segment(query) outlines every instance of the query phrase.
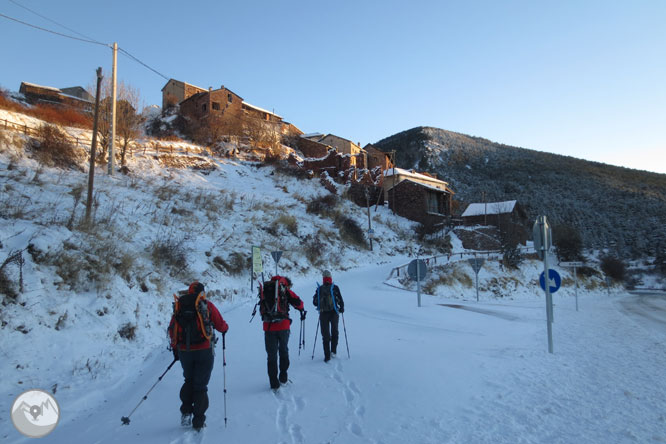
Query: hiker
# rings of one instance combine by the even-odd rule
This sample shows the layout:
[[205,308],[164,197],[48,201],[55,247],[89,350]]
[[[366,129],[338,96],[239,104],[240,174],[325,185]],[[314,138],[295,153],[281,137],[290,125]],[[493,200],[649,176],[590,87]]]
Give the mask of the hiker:
[[181,403],[181,426],[191,426],[199,432],[205,425],[205,413],[209,405],[207,389],[214,363],[214,347],[216,340],[213,328],[225,335],[229,328],[227,324],[214,304],[206,298],[203,284],[196,281],[189,286],[188,291],[180,291],[178,295],[174,295],[174,311],[168,329],[175,360],[179,360],[183,369],[184,381],[180,391]]
[[305,319],[306,313],[303,302],[291,289],[292,283],[289,278],[277,275],[260,287],[260,311],[262,316],[265,345],[267,356],[267,370],[271,389],[275,390],[288,382],[288,372],[289,364],[288,343],[290,332],[291,319],[289,317],[289,304],[301,312],[301,319]]
[[339,319],[339,313],[344,313],[344,302],[338,286],[333,284],[331,272],[327,270],[322,272],[323,285],[317,284],[317,289],[313,297],[313,303],[319,312],[319,317],[324,354],[324,361],[327,362],[337,353],[337,347],[339,335],[338,327]]

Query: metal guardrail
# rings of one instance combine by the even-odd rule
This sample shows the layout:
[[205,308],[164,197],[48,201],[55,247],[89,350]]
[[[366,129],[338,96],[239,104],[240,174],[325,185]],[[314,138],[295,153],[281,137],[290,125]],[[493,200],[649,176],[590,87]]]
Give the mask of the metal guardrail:
[[[425,261],[427,266],[438,264],[438,259],[440,264],[448,264],[452,262],[458,262],[471,257],[484,257],[488,259],[494,258],[493,259],[502,257],[504,253],[500,250],[485,250],[480,251],[472,251],[456,253],[438,255],[427,257],[418,258]],[[400,277],[401,272],[406,276],[408,263],[393,268],[390,273],[387,279],[391,279],[393,277]],[[523,253],[533,253],[536,251],[531,247],[519,247],[518,249]]]

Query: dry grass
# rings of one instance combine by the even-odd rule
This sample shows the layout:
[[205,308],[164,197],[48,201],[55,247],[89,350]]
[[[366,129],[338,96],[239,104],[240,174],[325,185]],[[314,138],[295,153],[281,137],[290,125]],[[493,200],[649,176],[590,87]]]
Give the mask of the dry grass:
[[32,107],[28,107],[10,99],[5,91],[0,90],[0,108],[5,110],[17,112],[37,118],[53,124],[91,129],[92,125],[92,121],[90,116],[70,107],[61,107],[39,104]]

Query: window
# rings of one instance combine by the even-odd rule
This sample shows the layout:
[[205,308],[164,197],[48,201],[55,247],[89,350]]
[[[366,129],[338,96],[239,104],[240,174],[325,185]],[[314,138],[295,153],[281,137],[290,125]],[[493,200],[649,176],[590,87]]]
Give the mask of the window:
[[205,112],[207,111],[207,104],[203,104],[202,107],[202,111]]
[[228,93],[228,102],[231,103],[232,103],[232,94],[230,93]]
[[432,213],[439,213],[438,196],[438,194],[433,192],[428,191],[426,194],[426,206],[427,212]]
[[220,104],[217,102],[212,102],[212,109],[215,110],[220,110]]

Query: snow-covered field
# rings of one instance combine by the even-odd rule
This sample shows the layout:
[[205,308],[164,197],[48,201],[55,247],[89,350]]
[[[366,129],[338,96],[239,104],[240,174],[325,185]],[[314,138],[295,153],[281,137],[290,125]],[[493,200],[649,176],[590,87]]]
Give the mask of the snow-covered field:
[[[0,438],[4,442],[28,442],[13,427],[9,415],[12,402],[24,390],[38,388],[53,392],[62,410],[59,424],[43,443],[193,443],[631,443],[666,442],[666,301],[663,295],[630,295],[617,286],[608,290],[593,279],[580,286],[577,312],[570,270],[557,268],[566,283],[554,296],[553,354],[548,353],[544,297],[537,284],[541,263],[527,260],[516,272],[502,269],[496,261],[488,261],[479,274],[480,299],[477,303],[472,269],[463,261],[453,265],[455,275],[468,277],[423,296],[418,308],[416,294],[390,275],[393,268],[408,263],[421,250],[412,237],[412,224],[383,208],[373,209],[372,218],[377,237],[372,252],[342,242],[333,219],[305,212],[308,201],[327,193],[317,180],[301,180],[247,163],[209,158],[216,169],[210,172],[162,166],[152,155],[130,158],[130,176],[108,176],[100,169],[95,179],[97,230],[80,230],[85,200],[76,202],[76,190],[86,183],[87,173],[40,167],[7,137],[0,137],[0,263],[12,252],[24,249],[23,290],[15,301],[4,296],[0,312],[0,399]],[[200,435],[179,427],[178,392],[183,379],[177,362],[132,415],[130,425],[120,425],[172,362],[164,331],[170,315],[172,294],[194,279],[201,280],[231,327],[226,339],[226,369],[220,341],[209,391],[211,401],[206,428]],[[305,325],[305,350],[298,351],[299,321],[292,324],[290,383],[276,394],[269,390],[260,319],[249,322],[254,300],[248,273],[233,274],[234,254],[248,255],[252,245],[261,246],[266,274],[275,269],[269,251],[284,250],[279,270],[291,277],[309,312]],[[313,345],[317,320],[311,298],[323,268],[331,269],[345,299],[345,325],[351,358],[347,354],[343,324],[337,358],[324,364],[320,342]],[[154,245],[171,245],[186,254],[186,271],[159,267],[150,256]],[[366,227],[366,211],[343,199],[336,209]],[[313,258],[304,252],[321,239],[320,255]],[[118,333],[123,326],[132,326],[135,336],[129,340]],[[19,270],[14,263],[6,268],[15,280]],[[462,244],[453,238],[454,251],[462,252]]]

